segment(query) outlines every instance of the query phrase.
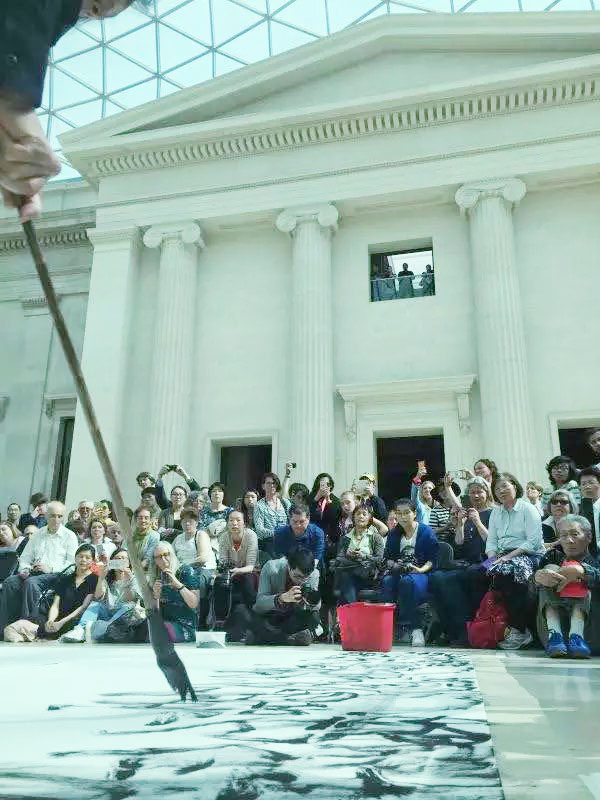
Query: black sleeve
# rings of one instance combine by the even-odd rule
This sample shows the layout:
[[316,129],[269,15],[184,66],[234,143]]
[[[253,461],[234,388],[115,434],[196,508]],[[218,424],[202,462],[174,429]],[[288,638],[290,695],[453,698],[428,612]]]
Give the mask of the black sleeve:
[[191,491],[200,491],[201,487],[193,477],[189,477],[191,478],[187,481],[188,486]]
[[385,523],[387,518],[387,510],[384,501],[379,496],[375,495],[372,498],[372,503],[373,515],[379,520]]
[[60,36],[76,23],[81,5],[81,0],[0,0],[0,95],[14,103],[18,108],[33,109],[41,104],[46,68],[50,49]]

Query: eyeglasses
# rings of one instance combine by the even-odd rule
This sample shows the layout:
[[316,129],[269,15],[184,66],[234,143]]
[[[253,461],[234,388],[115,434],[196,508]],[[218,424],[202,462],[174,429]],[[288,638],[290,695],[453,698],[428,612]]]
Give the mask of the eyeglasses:
[[171,554],[167,553],[161,553],[159,554],[155,554],[154,557],[156,559],[162,559],[169,558]]
[[570,501],[568,499],[562,498],[555,498],[550,500],[551,504],[556,505],[556,504],[561,505],[570,505]]

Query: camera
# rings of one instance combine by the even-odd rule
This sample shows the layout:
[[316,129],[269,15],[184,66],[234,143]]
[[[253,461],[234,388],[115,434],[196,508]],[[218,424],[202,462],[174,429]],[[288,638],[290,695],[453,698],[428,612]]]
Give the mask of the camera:
[[232,565],[228,562],[222,562],[217,565],[217,570],[221,584],[225,586],[229,586],[231,582],[231,571]]
[[301,585],[301,595],[304,600],[310,605],[316,605],[320,599],[320,595],[318,590],[312,588],[309,584],[305,583]]

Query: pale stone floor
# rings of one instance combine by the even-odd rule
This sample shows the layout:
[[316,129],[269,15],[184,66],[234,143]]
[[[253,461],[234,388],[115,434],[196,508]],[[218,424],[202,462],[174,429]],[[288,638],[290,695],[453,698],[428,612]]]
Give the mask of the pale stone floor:
[[[600,800],[600,658],[587,661],[549,660],[540,652],[452,651],[470,659],[481,689],[506,800],[592,800]],[[154,701],[164,718],[140,724],[151,725],[173,722],[164,713],[166,708],[174,720],[178,707],[154,661],[150,646],[62,645],[54,642],[26,645],[0,645],[0,672],[2,676],[0,768],[0,800],[35,796],[27,792],[7,788],[6,778],[16,765],[26,771],[32,763],[37,766],[51,750],[53,741],[65,751],[76,745],[94,749],[86,729],[86,715],[93,713],[96,730],[101,718],[108,728],[99,732],[119,737],[114,725],[131,726],[132,696],[145,703]],[[292,666],[300,656],[305,661],[340,653],[340,646],[314,645],[309,648],[264,648],[233,645],[224,650],[205,650],[186,645],[178,648],[195,685],[203,672],[218,670],[223,663],[250,670]],[[88,703],[90,697],[115,695],[121,690],[129,699],[128,712],[121,714],[119,697],[107,701],[105,717]],[[67,794],[52,794],[50,784],[36,786],[35,797],[63,797]],[[409,654],[410,648],[398,647],[393,650]],[[426,648],[426,652],[441,653],[440,648]]]

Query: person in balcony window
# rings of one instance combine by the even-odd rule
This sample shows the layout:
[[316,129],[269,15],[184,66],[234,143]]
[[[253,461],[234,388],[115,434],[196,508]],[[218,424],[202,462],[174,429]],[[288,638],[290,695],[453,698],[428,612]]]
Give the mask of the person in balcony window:
[[593,463],[592,465],[600,468],[600,427],[595,427],[587,430],[585,436],[585,442],[589,449]]
[[421,275],[420,286],[423,296],[431,296],[435,294],[435,281],[434,272],[432,266],[428,264],[425,270]]
[[402,263],[402,270],[398,272],[397,278],[398,280],[398,287],[397,296],[400,298],[410,298],[414,297],[414,290],[413,283],[414,273],[409,268],[407,263]]

